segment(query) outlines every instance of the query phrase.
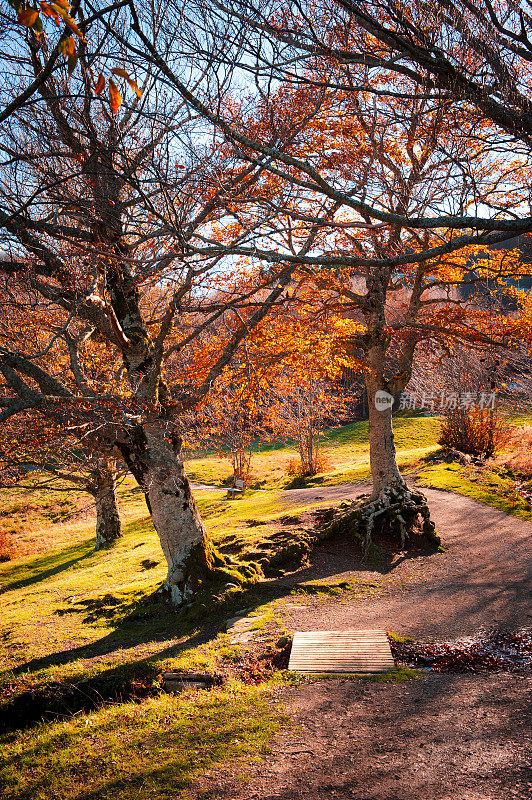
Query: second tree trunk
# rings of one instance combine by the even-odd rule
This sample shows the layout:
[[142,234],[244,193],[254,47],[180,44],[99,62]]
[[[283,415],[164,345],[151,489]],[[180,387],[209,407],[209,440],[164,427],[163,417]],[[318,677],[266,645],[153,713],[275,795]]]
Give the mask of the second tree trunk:
[[96,539],[95,550],[112,545],[121,535],[121,524],[116,494],[116,475],[114,469],[106,465],[102,465],[91,472],[90,492],[95,499],[96,511]]

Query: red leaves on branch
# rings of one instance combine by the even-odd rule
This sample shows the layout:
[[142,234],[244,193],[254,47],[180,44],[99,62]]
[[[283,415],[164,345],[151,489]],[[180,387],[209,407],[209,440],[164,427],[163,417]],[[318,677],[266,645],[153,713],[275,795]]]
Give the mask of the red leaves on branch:
[[99,95],[101,93],[105,86],[105,80],[104,75],[100,74],[97,81],[96,85],[94,88],[94,93],[95,95]]

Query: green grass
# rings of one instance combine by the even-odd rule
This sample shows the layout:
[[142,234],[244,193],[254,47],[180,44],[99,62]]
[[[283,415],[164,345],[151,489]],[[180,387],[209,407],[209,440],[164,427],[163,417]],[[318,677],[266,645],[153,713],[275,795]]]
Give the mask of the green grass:
[[[157,695],[157,685],[164,670],[206,671],[213,674],[242,656],[241,652],[217,626],[235,610],[229,606],[214,618],[205,612],[197,619],[163,604],[155,593],[166,571],[158,539],[137,493],[125,488],[121,499],[125,535],[113,549],[93,553],[93,520],[85,520],[85,536],[76,543],[0,565],[3,618],[0,624],[0,709],[8,710],[30,689],[36,698],[53,694],[51,708],[61,716],[29,730],[0,736],[0,796],[7,798],[86,800],[90,798],[179,798],[196,773],[232,759],[257,757],[283,721],[282,709],[272,710],[269,698],[275,686],[270,682],[253,687],[235,680],[207,692],[177,696]],[[226,518],[216,495],[201,498],[207,525],[218,528],[217,541],[223,537],[222,529],[234,531],[240,523],[242,538],[249,532],[250,543],[256,545],[261,527],[246,528],[243,519],[252,514],[267,519],[275,507],[275,497],[261,496],[259,505],[250,497],[245,501],[225,504]],[[103,687],[128,691],[140,681],[151,686],[150,695],[138,703],[114,701],[94,710],[74,709],[69,693],[72,687]],[[147,570],[140,563],[146,559],[157,561],[157,567]]]
[[339,678],[343,680],[356,681],[364,681],[378,683],[395,684],[408,682],[412,680],[418,680],[423,671],[401,666],[395,666],[381,673],[326,673],[306,675],[306,682],[310,682],[326,680],[335,680]]
[[404,643],[413,641],[412,637],[408,636],[400,635],[390,631],[387,631],[387,635],[390,640],[396,643]]
[[[256,627],[262,635],[271,631],[274,642],[280,634],[280,616],[268,603],[270,595],[257,588],[240,598],[178,613],[161,601],[156,592],[167,572],[164,559],[141,493],[127,482],[119,490],[124,535],[114,548],[93,553],[93,517],[75,520],[70,543],[64,541],[62,527],[58,547],[0,565],[2,616],[0,627],[0,711],[14,718],[28,714],[28,708],[16,704],[30,690],[35,694],[30,706],[42,701],[54,714],[46,724],[0,737],[2,798],[41,798],[136,797],[177,797],[197,771],[246,754],[248,760],[259,754],[268,738],[283,722],[282,708],[271,710],[269,697],[275,686],[274,681],[251,687],[235,681],[194,697],[157,695],[157,686],[165,669],[222,673],[243,655],[221,630],[225,620],[243,607],[257,609]],[[280,517],[302,513],[314,504],[287,507],[279,499],[277,491],[248,493],[241,501],[228,502],[217,492],[201,492],[198,503],[207,527],[217,544],[229,543],[245,551],[255,548],[281,526]],[[102,693],[102,708],[90,710],[83,705],[83,694],[90,688]],[[149,695],[137,704],[126,702],[138,682],[149,688]],[[142,561],[156,562],[154,568],[144,569]],[[47,534],[53,541],[53,524]]]
[[[328,463],[327,470],[304,482],[309,486],[339,484],[366,480],[369,474],[368,421],[360,421],[327,431],[322,438],[321,452]],[[408,469],[417,466],[424,458],[440,449],[437,443],[440,425],[439,418],[417,415],[394,417],[395,441],[401,468]],[[265,489],[287,488],[293,479],[288,473],[288,463],[298,456],[290,443],[270,443],[253,453],[251,465],[255,486]],[[193,480],[213,485],[224,485],[231,473],[229,461],[217,455],[210,455],[188,459],[186,464],[188,473]]]
[[[177,613],[156,595],[167,570],[141,491],[126,480],[119,489],[124,535],[114,548],[94,553],[94,513],[79,514],[79,496],[0,491],[3,525],[38,551],[0,565],[2,612],[0,632],[0,710],[10,708],[31,689],[35,698],[55,697],[54,715],[40,725],[0,737],[1,764],[0,793],[9,800],[125,798],[173,798],[182,796],[194,775],[234,758],[259,756],[271,735],[285,723],[282,710],[274,704],[275,680],[252,686],[234,680],[211,691],[174,696],[158,693],[163,670],[201,671],[231,675],[243,652],[223,631],[225,619],[244,609],[255,616],[253,629],[277,638],[283,630],[283,603],[348,601],[351,596],[371,598],[381,591],[379,584],[365,581],[307,581],[280,594],[267,584],[213,598],[211,603]],[[253,469],[264,490],[249,490],[241,500],[227,501],[219,491],[198,491],[197,501],[204,523],[217,546],[238,557],[259,551],[284,527],[283,516],[297,517],[327,502],[315,501],[289,506],[278,492],[290,482],[286,466],[296,453],[283,443],[272,443],[254,454]],[[420,483],[465,494],[526,519],[531,515],[513,498],[499,493],[508,487],[508,479],[487,475],[497,487],[474,482],[465,467],[430,463],[438,448],[439,421],[435,418],[406,416],[395,419],[397,455],[402,468],[418,471]],[[326,432],[322,448],[330,466],[308,485],[328,485],[365,479],[370,471],[366,422],[359,422]],[[197,480],[220,484],[230,471],[226,460],[206,455],[188,461],[188,472]],[[100,708],[71,705],[72,688],[80,698],[88,685],[102,692]],[[395,682],[416,678],[415,672],[395,671],[368,679]],[[138,682],[148,694],[131,703],[130,696]],[[156,562],[147,570],[142,561]]]
[[245,755],[247,763],[265,751],[267,742],[284,721],[282,715],[273,711],[268,701],[273,685],[245,686],[231,681],[226,686],[206,692],[188,692],[178,698],[165,694],[137,703],[121,703],[81,716],[42,725],[13,737],[3,737],[0,788],[5,800],[68,800],[76,798],[106,800],[136,800],[140,797],[155,800],[173,800],[182,796],[196,774],[203,773],[227,760],[228,752],[234,760]]
[[[170,610],[161,614],[159,607],[148,600],[164,580],[167,569],[158,538],[143,504],[133,496],[128,505],[121,503],[124,514],[124,535],[113,549],[93,552],[92,520],[85,522],[85,537],[81,542],[43,554],[30,556],[0,565],[0,578],[3,613],[0,625],[0,665],[7,669],[20,661],[23,653],[26,660],[38,659],[51,652],[60,650],[65,641],[70,649],[87,647],[104,639],[109,652],[100,654],[98,663],[107,665],[124,657],[123,648],[145,657],[157,651],[159,640],[169,631],[167,638],[174,639],[185,634],[189,628]],[[249,493],[240,501],[228,502],[213,492],[202,492],[198,504],[207,528],[217,545],[226,544],[240,555],[254,550],[281,526],[278,519],[287,513],[287,507],[279,501],[277,492]],[[320,504],[315,502],[289,508],[290,515],[296,515]],[[146,570],[141,564],[146,560],[157,563],[155,567]]]
[[422,671],[402,666],[396,666],[383,673],[381,673],[359,676],[371,682],[384,683],[404,683],[413,680],[419,680]]
[[512,489],[512,481],[490,470],[484,470],[482,476],[471,473],[471,469],[456,463],[442,464],[427,467],[418,475],[417,482],[419,486],[444,490],[458,493],[522,519],[532,521],[532,512],[529,505],[522,500]]

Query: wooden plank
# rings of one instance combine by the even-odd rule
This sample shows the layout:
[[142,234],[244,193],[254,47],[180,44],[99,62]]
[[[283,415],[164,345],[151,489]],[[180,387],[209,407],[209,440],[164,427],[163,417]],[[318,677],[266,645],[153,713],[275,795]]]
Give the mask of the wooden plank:
[[395,665],[385,630],[363,630],[296,632],[293,641],[289,664],[289,669],[308,673],[324,673],[343,674],[363,672],[369,673],[386,671]]

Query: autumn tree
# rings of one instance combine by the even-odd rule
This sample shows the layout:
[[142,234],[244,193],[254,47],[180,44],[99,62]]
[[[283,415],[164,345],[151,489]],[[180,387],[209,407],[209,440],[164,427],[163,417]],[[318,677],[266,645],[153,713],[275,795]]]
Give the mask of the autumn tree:
[[202,410],[201,417],[204,429],[208,430],[207,440],[213,442],[221,451],[229,454],[232,471],[232,486],[236,485],[237,480],[242,481],[244,488],[248,487],[251,479],[251,467],[254,439],[264,437],[260,414],[253,394],[242,380],[233,381],[225,373],[211,398],[211,402]]
[[[255,381],[249,381],[249,372],[241,370],[236,358],[233,363],[223,371],[204,403],[190,415],[182,415],[180,423],[186,436],[186,443],[188,451],[201,450],[212,450],[228,458],[231,466],[230,482],[234,487],[237,480],[242,482],[244,489],[248,487],[252,478],[251,467],[255,440],[264,441],[270,434],[264,427],[264,411],[261,407],[263,398],[256,394],[257,388]],[[187,371],[195,371],[196,366],[193,355],[189,354],[187,358]]]
[[4,424],[0,433],[0,487],[7,488],[51,492],[77,491],[90,495],[96,512],[95,541],[95,551],[111,546],[121,537],[121,521],[116,491],[117,481],[124,469],[110,453],[106,455],[91,448],[84,447],[80,440],[65,435],[61,429],[54,429],[49,420],[43,429],[43,417],[27,412]]
[[335,316],[326,305],[315,301],[313,287],[308,287],[306,276],[300,276],[299,285],[292,289],[288,303],[281,313],[271,315],[266,324],[274,356],[268,370],[268,386],[266,416],[269,426],[274,434],[294,441],[300,459],[296,473],[305,477],[312,476],[319,472],[323,462],[320,452],[320,440],[325,426],[344,410],[346,398],[337,382],[347,362],[343,355],[343,344],[345,337],[356,333],[360,326],[342,315]]
[[[0,123],[34,100],[44,85],[66,61],[70,75],[77,66],[79,49],[88,43],[83,33],[97,20],[107,20],[117,10],[128,4],[128,0],[108,4],[87,16],[80,7],[80,0],[75,0],[71,5],[67,0],[27,2],[16,0],[4,0],[0,9],[0,23],[2,32],[0,48],[0,63],[5,66],[1,73],[4,82],[9,89],[9,99],[0,112]],[[42,43],[42,60],[38,72],[26,75],[9,67],[18,46],[29,36]],[[115,68],[115,72],[120,72],[120,67]]]
[[[407,489],[396,464],[389,398],[407,385],[416,348],[430,334],[467,341],[484,337],[504,341],[513,326],[503,315],[491,322],[481,309],[467,314],[454,289],[467,280],[467,264],[479,248],[504,240],[512,233],[532,229],[531,217],[518,218],[528,195],[527,167],[518,149],[509,161],[509,139],[500,136],[492,122],[441,93],[432,94],[409,70],[379,70],[383,60],[358,58],[358,29],[335,2],[303,6],[233,2],[224,6],[203,4],[181,21],[180,36],[184,42],[194,40],[200,63],[210,63],[205,86],[213,86],[220,72],[226,77],[232,64],[234,84],[249,81],[249,95],[239,95],[238,111],[205,103],[193,84],[175,71],[147,30],[148,13],[134,16],[135,45],[194,110],[221,132],[236,154],[251,164],[263,164],[271,189],[268,205],[277,209],[277,224],[251,248],[238,248],[237,252],[273,263],[281,259],[293,261],[307,273],[322,296],[361,323],[363,330],[345,342],[345,351],[365,376],[370,408],[369,431],[373,495],[363,514],[363,524],[371,534],[375,520],[392,520],[390,526],[403,543],[417,533],[435,538],[424,497]],[[497,259],[484,262],[483,280],[507,274],[510,266]],[[296,252],[312,225],[320,230],[312,252]],[[487,208],[491,214],[469,214],[470,208]],[[170,18],[178,6],[170,6]]]
[[[6,293],[27,298],[24,307],[28,329],[37,332],[43,307],[57,317],[56,329],[46,341],[1,342],[0,422],[4,423],[28,411],[49,418],[92,446],[95,453],[122,459],[142,487],[169,566],[165,586],[176,605],[188,599],[211,579],[228,580],[224,561],[214,550],[197,511],[183,463],[177,418],[201,402],[249,332],[264,318],[289,281],[294,266],[284,263],[251,278],[243,292],[234,293],[221,304],[214,287],[222,269],[219,255],[200,254],[204,242],[246,243],[250,237],[251,216],[243,223],[238,213],[262,175],[262,167],[243,163],[217,139],[206,135],[204,123],[178,99],[159,89],[164,76],[147,64],[136,72],[123,47],[108,48],[109,30],[97,20],[87,33],[87,44],[79,48],[77,69],[70,75],[64,61],[38,87],[39,103],[27,105],[4,121],[0,137],[3,164],[0,179],[0,220],[5,236],[0,266]],[[169,351],[185,347],[208,323],[223,314],[229,319],[226,338],[192,384],[179,374],[168,382],[162,374]],[[44,354],[58,335],[97,344],[102,355],[97,381],[84,373],[83,359],[71,348],[64,365],[51,367]],[[30,29],[13,56],[21,75],[40,77],[47,57],[47,41]],[[188,314],[191,323],[181,342],[166,343],[175,323]],[[123,67],[111,94],[100,89],[118,58]],[[128,21],[117,16],[113,30],[123,34]],[[230,579],[251,573],[248,566]]]
[[[89,426],[76,437],[64,424],[61,414],[42,415],[30,408],[8,418],[0,428],[0,479],[3,485],[21,486],[54,492],[75,489],[92,495],[96,511],[96,549],[113,544],[121,534],[120,516],[116,494],[116,482],[120,472],[124,472],[110,450],[99,452]],[[65,325],[66,318],[63,313],[45,303],[39,303],[35,295],[11,281],[0,295],[0,304],[4,313],[0,321],[0,338],[3,357],[0,370],[8,382],[13,379],[13,364],[24,364],[31,371],[31,361],[24,362],[22,353],[39,353],[39,362],[51,376],[62,378],[69,367],[75,371],[81,384],[87,393],[89,383],[95,388],[109,389],[102,380],[102,363],[109,354],[90,338],[91,329],[87,327],[76,339]],[[33,327],[28,325],[28,306],[32,306]],[[115,358],[114,365],[117,370],[119,365]],[[11,365],[8,355],[12,352]]]
[[[357,29],[360,34],[357,43],[345,57],[349,63],[366,63],[389,74],[398,73],[406,74],[434,96],[452,97],[464,107],[476,109],[482,117],[493,123],[499,131],[529,150],[531,125],[530,119],[532,44],[532,18],[525,4],[509,2],[493,3],[489,0],[463,0],[434,3],[417,0],[406,2],[357,2],[353,0],[335,0],[329,7],[333,14],[336,6],[338,25]],[[530,217],[525,206],[515,228],[530,231]],[[479,226],[487,220],[469,220],[469,227]]]
[[[222,374],[198,417],[203,423],[197,432],[195,442],[217,441],[225,444],[231,452],[234,466],[234,477],[248,480],[253,440],[266,441],[274,436],[295,440],[301,464],[300,472],[306,476],[318,472],[318,447],[323,425],[345,406],[337,382],[346,363],[341,347],[346,336],[361,329],[358,323],[343,316],[334,316],[325,304],[316,301],[314,287],[307,287],[307,276],[296,272],[289,286],[272,308],[269,314],[246,338],[245,346]],[[195,341],[192,349],[179,355],[185,361],[178,368],[191,371],[192,377],[211,352],[217,349],[218,330],[211,330]]]

